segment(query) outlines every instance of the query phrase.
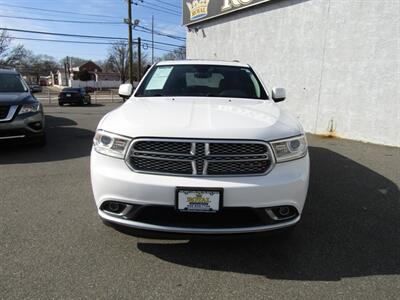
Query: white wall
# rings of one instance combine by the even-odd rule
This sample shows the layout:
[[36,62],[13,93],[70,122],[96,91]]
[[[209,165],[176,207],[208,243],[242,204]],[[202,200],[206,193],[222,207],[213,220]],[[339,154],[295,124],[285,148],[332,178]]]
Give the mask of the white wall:
[[119,81],[86,81],[74,80],[70,80],[69,85],[69,86],[73,88],[90,87],[101,89],[102,88],[117,88],[120,86],[121,82]]
[[58,86],[65,86],[67,85],[66,80],[65,73],[63,73],[60,71],[57,72],[58,82]]
[[326,134],[331,130],[337,135],[341,137],[396,146],[400,145],[400,0],[371,1],[363,0],[283,0],[251,8],[197,25],[200,30],[189,32],[187,36],[187,58],[238,60],[251,64],[269,86],[282,86],[287,88],[288,98],[282,105],[298,117],[308,132]]

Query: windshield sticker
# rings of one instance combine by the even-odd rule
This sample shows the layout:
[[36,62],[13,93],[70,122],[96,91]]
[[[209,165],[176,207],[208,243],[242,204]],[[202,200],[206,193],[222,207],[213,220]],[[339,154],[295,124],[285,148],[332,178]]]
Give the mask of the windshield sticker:
[[168,66],[164,67],[158,67],[151,78],[146,88],[146,90],[159,90],[163,89],[166,82],[173,68],[173,66]]

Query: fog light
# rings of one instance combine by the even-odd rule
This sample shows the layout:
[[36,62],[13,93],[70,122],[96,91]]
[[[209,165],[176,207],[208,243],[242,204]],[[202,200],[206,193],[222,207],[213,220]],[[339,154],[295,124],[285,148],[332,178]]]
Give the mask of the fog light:
[[29,126],[33,129],[38,130],[42,129],[42,123],[40,122],[32,122],[34,123],[30,123]]
[[121,209],[120,204],[114,202],[110,202],[112,203],[109,203],[108,208],[109,211],[116,213]]
[[114,214],[120,214],[124,211],[127,206],[126,204],[115,202],[111,202],[111,201],[103,204],[101,209],[106,212]]
[[278,211],[281,216],[285,217],[289,215],[290,211],[290,209],[286,206],[282,207],[280,207]]
[[265,210],[268,215],[272,220],[277,221],[283,221],[295,218],[298,214],[297,209],[291,206],[278,206],[280,207],[266,208]]

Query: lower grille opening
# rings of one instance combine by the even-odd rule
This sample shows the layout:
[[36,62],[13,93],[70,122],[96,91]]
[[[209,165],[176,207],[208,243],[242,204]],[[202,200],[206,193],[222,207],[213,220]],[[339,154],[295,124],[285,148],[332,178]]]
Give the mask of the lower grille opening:
[[[284,220],[275,220],[269,216],[265,208],[234,207],[230,208],[228,207],[222,208],[218,213],[206,213],[184,212],[176,210],[174,206],[158,206],[160,205],[139,206],[135,205],[126,215],[122,216],[125,219],[154,225],[174,227],[208,228],[235,228],[252,227],[276,224],[281,222]],[[298,214],[296,209],[296,214],[292,215],[290,219],[294,219]]]

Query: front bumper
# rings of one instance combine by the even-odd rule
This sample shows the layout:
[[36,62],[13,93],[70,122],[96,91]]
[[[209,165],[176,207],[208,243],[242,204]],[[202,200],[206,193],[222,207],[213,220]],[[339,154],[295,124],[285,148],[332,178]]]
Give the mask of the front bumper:
[[81,97],[62,97],[64,98],[59,98],[58,101],[59,103],[64,104],[80,104],[85,100]]
[[[144,174],[136,173],[129,169],[124,160],[112,158],[92,151],[91,160],[91,176],[93,192],[100,217],[110,222],[139,229],[176,233],[225,234],[258,232],[278,229],[294,225],[300,220],[308,189],[309,175],[309,155],[297,160],[277,164],[269,174],[264,176],[232,177],[184,177]],[[113,201],[142,206],[164,206],[173,207],[175,203],[175,191],[177,186],[181,187],[216,188],[224,188],[223,208],[268,208],[280,206],[290,206],[295,208],[298,213],[295,217],[289,220],[280,222],[254,226],[214,227],[194,227],[189,224],[185,226],[174,226],[148,222],[139,222],[134,220],[126,219],[107,213],[101,209],[103,203],[107,201]]]
[[44,135],[45,121],[44,116],[42,111],[34,113],[29,113],[15,116],[11,121],[4,122],[0,122],[0,140],[19,139],[31,138]]

